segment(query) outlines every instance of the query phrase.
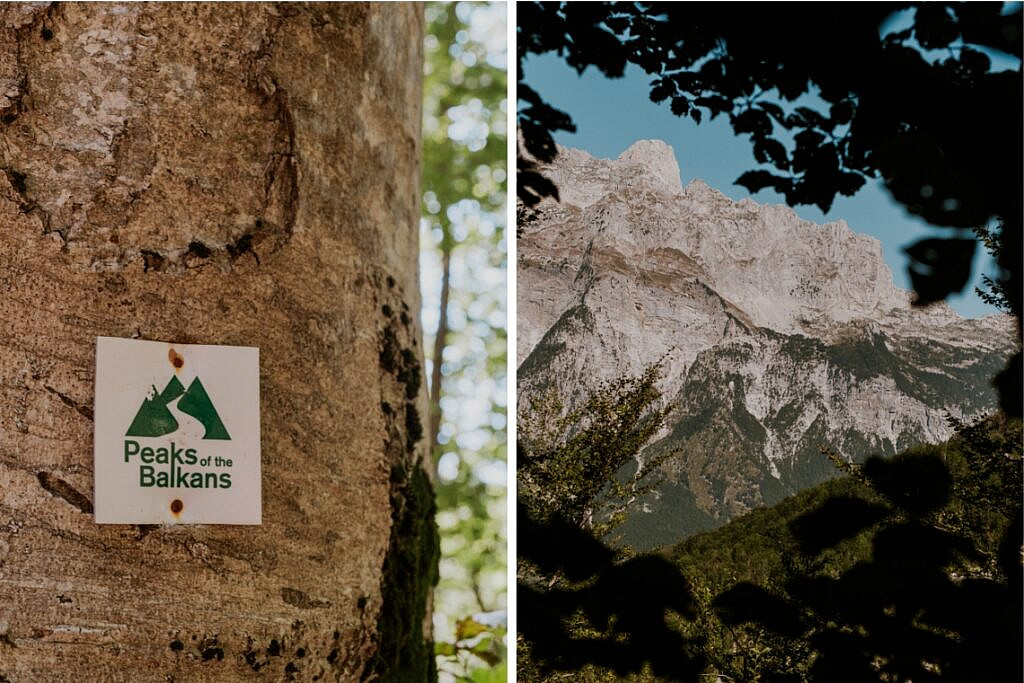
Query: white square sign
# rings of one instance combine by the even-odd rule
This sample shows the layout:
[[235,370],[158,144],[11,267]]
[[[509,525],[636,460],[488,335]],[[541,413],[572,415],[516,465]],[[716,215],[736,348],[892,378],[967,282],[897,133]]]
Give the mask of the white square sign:
[[198,523],[261,524],[261,493],[259,389],[259,348],[182,344],[104,337],[97,338],[95,401],[95,519],[96,523],[157,524]]

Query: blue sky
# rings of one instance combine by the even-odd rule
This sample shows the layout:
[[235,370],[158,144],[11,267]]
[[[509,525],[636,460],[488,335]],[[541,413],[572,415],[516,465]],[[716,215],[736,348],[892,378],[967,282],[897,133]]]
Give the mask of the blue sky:
[[[671,145],[675,151],[684,185],[698,177],[733,199],[750,197],[762,204],[784,203],[784,198],[768,188],[753,195],[733,182],[745,171],[757,167],[748,138],[735,136],[725,116],[700,124],[672,115],[666,103],[654,104],[649,99],[648,77],[637,67],[630,66],[622,79],[608,79],[591,67],[580,77],[558,57],[548,54],[529,58],[524,65],[524,80],[551,104],[569,113],[577,126],[577,134],[561,131],[555,135],[556,141],[564,146],[580,148],[597,157],[613,159],[638,139],[660,139]],[[887,264],[893,272],[896,285],[907,290],[910,286],[906,270],[907,260],[902,248],[926,236],[951,236],[951,231],[933,227],[908,213],[891,199],[880,183],[869,183],[852,197],[838,196],[827,214],[812,206],[793,207],[799,217],[820,223],[843,219],[857,232],[869,234],[880,240]],[[995,267],[988,254],[979,249],[976,253],[971,284],[964,292],[947,300],[948,304],[962,316],[977,317],[997,312],[981,301],[974,291],[982,273],[995,274]]]

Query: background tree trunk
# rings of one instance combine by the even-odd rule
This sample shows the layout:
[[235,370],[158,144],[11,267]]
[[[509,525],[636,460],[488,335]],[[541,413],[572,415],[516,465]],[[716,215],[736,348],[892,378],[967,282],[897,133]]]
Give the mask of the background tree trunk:
[[[0,7],[0,521],[0,672],[13,680],[234,680],[260,672],[273,681],[291,672],[298,678],[423,680],[433,675],[428,602],[436,571],[437,543],[421,416],[425,416],[417,263],[422,8],[409,5],[33,4]],[[92,400],[96,335],[261,347],[263,526],[97,526],[92,519]]]

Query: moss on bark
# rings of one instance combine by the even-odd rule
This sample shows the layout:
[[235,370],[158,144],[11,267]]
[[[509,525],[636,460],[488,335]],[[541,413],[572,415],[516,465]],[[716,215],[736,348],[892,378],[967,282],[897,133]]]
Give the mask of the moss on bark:
[[424,615],[428,613],[428,604],[432,588],[437,584],[440,549],[438,532],[434,519],[436,508],[433,488],[424,470],[418,466],[408,470],[396,464],[391,471],[392,534],[383,567],[382,590],[383,604],[378,622],[378,650],[368,669],[364,680],[377,676],[378,680],[400,682],[437,680],[432,639],[429,633],[424,633]]

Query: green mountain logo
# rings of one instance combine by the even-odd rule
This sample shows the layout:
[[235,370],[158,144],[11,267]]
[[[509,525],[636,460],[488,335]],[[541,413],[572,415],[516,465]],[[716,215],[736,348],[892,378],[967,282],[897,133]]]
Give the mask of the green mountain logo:
[[231,440],[228,433],[205,389],[197,376],[186,389],[174,375],[161,393],[153,385],[151,395],[144,399],[125,436],[156,437],[170,434],[178,429],[179,423],[167,406],[180,397],[177,404],[178,410],[197,419],[205,428],[203,439]]

